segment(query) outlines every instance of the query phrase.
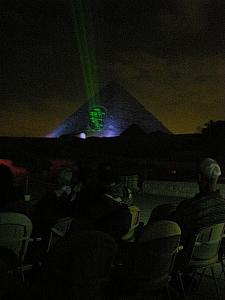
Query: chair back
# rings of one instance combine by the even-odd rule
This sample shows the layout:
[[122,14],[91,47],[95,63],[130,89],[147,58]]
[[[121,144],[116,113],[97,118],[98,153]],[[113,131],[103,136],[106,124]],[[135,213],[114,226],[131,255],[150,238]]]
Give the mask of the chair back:
[[70,226],[72,222],[73,219],[70,217],[64,217],[66,218],[61,218],[57,220],[57,221],[52,228],[56,229],[59,233],[63,236],[67,233],[70,228]]
[[61,218],[57,220],[57,221],[51,229],[47,248],[47,252],[49,252],[52,246],[57,242],[59,238],[61,238],[69,231],[73,218],[69,217],[64,217],[66,218]]
[[139,281],[139,289],[148,289],[153,290],[165,287],[168,283],[170,279],[170,275],[172,271],[176,255],[179,250],[179,246],[181,234],[181,230],[178,224],[174,222],[162,220],[145,227],[143,232],[136,242],[136,246],[134,248],[129,271],[135,279],[135,281]]
[[214,259],[217,260],[219,248],[223,237],[225,224],[224,223],[220,223],[201,229],[198,233],[198,234],[193,235],[192,239],[188,244],[186,251],[189,256],[190,260],[190,264],[194,261],[210,261]]
[[133,238],[135,231],[136,228],[138,227],[140,219],[140,209],[136,206],[130,206],[129,209],[130,212],[132,217],[131,219],[131,223],[130,228],[127,234],[122,237],[122,240],[129,240]]
[[143,243],[163,238],[167,238],[175,236],[179,236],[179,238],[181,234],[181,230],[178,224],[172,221],[166,220],[158,220],[160,221],[156,221],[153,223],[149,223],[146,227],[145,225],[144,230],[141,235],[138,239],[138,243]]
[[26,216],[22,214],[18,213],[10,212],[2,212],[0,215],[0,247],[8,249],[14,252],[18,257],[21,262],[23,262],[27,249],[30,238],[32,231],[32,223],[30,219]]

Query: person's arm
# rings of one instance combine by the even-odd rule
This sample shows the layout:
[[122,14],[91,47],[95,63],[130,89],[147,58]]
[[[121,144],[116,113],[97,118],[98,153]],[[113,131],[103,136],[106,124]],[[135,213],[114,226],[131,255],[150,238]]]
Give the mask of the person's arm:
[[116,211],[118,209],[123,208],[127,208],[128,206],[127,204],[113,200],[113,197],[112,197],[108,195],[104,195],[103,197],[103,201],[106,207],[109,211],[110,212]]
[[179,224],[181,226],[183,223],[184,214],[185,206],[183,202],[181,202],[171,214],[169,217],[170,220],[175,222]]

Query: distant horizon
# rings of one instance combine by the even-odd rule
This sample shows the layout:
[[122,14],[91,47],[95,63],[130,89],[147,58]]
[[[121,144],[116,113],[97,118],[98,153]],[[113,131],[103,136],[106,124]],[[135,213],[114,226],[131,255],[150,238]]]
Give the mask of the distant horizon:
[[[5,137],[10,138],[39,138],[54,139],[58,139],[61,137],[57,137],[41,136],[30,136],[26,135],[22,136],[6,135],[0,135],[0,138],[7,138]],[[201,132],[191,132],[179,133],[175,133],[169,132],[171,133],[163,133],[166,134],[171,135],[169,134],[176,135],[184,135],[201,134]],[[104,138],[106,137],[97,137],[100,138]],[[157,131],[154,131],[151,133],[155,132],[159,132]],[[106,138],[111,138],[112,137],[108,137]],[[89,138],[91,137],[86,137]],[[118,136],[120,136],[119,134]],[[95,137],[94,135],[93,137]]]

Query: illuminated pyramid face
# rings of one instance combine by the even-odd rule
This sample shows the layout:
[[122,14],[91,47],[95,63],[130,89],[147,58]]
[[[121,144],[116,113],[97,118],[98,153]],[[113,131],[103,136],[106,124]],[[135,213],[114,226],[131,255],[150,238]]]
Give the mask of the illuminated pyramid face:
[[60,125],[53,132],[48,135],[50,137],[58,137],[62,135],[77,135],[84,132],[87,136],[106,137],[118,136],[124,131],[133,124],[138,125],[141,129],[147,133],[158,131],[169,133],[169,130],[157,119],[149,112],[132,96],[124,89],[120,86],[114,83],[110,83],[102,89],[98,95],[90,102],[99,103],[89,109],[89,103],[86,103],[70,116]]

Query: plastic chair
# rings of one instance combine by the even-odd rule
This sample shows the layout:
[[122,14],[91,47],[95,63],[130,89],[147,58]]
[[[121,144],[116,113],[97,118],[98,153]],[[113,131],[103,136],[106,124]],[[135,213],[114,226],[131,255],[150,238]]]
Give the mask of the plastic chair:
[[[221,242],[224,235],[224,223],[218,223],[220,224],[215,224],[206,228],[201,229],[197,234],[193,234],[185,247],[182,253],[182,263],[178,272],[181,287],[185,296],[190,294],[194,281],[194,277],[200,269],[202,271],[196,287],[196,293],[200,286],[200,285],[203,280],[205,275],[205,271],[209,268],[210,269],[212,278],[215,284],[216,291],[218,300],[220,297],[220,293],[217,280],[215,276],[214,267],[216,264],[221,263],[222,270],[223,268],[222,262],[219,259],[218,255],[220,247]],[[187,273],[192,274],[191,279],[192,279],[188,288],[186,292],[184,289],[181,275]]]
[[11,253],[15,254],[16,262],[14,266],[11,266],[12,270],[10,271],[18,271],[21,275],[24,281],[24,271],[32,268],[32,265],[23,266],[24,259],[26,254],[32,231],[32,223],[30,219],[26,216],[22,214],[18,213],[10,212],[2,212],[0,215],[0,245],[1,249],[7,250]]
[[140,209],[136,206],[131,206],[130,205],[129,210],[132,216],[130,229],[129,230],[127,234],[122,237],[122,240],[126,241],[134,239],[133,238],[135,233],[135,229],[138,227],[140,219]]
[[177,223],[170,221],[162,220],[145,227],[142,233],[130,249],[130,253],[127,257],[127,259],[124,263],[119,278],[119,284],[118,291],[124,293],[130,293],[139,296],[145,296],[149,294],[159,293],[166,290],[168,298],[170,298],[170,294],[169,285],[174,262],[176,255],[181,248],[179,246],[181,233],[181,229]]
[[66,218],[62,218],[58,219],[54,226],[51,228],[50,233],[49,239],[47,247],[47,254],[50,250],[60,238],[61,238],[69,231],[71,224],[73,220],[73,218],[69,217],[64,217]]
[[219,260],[221,263],[222,271],[221,269],[220,280],[223,274],[223,276],[225,281],[225,234],[224,234],[222,239],[219,251]]

